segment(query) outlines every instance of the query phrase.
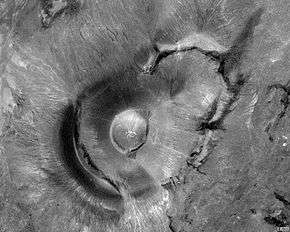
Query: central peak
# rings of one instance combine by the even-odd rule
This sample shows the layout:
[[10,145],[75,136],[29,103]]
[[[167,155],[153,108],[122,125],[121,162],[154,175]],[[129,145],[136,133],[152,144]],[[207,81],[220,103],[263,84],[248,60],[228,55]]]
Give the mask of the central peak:
[[140,148],[146,141],[148,129],[148,124],[147,119],[142,116],[137,110],[132,109],[128,109],[116,115],[113,120],[111,124],[110,131],[110,135],[111,141],[114,147],[120,152],[124,154],[127,154]]

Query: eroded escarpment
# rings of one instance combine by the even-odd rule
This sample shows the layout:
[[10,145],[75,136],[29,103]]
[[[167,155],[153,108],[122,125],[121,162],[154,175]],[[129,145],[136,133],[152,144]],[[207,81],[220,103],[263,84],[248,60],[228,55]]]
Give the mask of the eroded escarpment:
[[[172,177],[164,186],[171,191],[175,204],[168,212],[171,231],[226,231],[230,230],[239,231],[243,222],[248,231],[256,231],[261,229],[265,231],[289,229],[289,210],[286,198],[289,187],[286,181],[283,187],[272,179],[277,175],[284,179],[287,174],[286,167],[290,164],[286,154],[288,150],[287,135],[289,126],[285,126],[289,115],[288,104],[289,98],[287,85],[274,83],[268,84],[266,79],[264,84],[258,85],[252,77],[257,75],[247,69],[247,59],[242,59],[244,51],[250,49],[240,47],[240,50],[230,49],[233,53],[228,56],[229,60],[220,63],[218,70],[227,86],[228,97],[221,108],[212,107],[218,113],[214,116],[210,115],[210,123],[201,124],[206,136],[201,141],[188,160],[188,167],[181,168],[179,175]],[[258,23],[262,12],[258,10],[245,25],[253,25],[252,29],[248,27],[250,34],[243,32],[236,41],[241,39],[250,47],[249,40],[253,41],[253,29]],[[277,187],[281,191],[282,195],[275,193]],[[270,140],[275,145],[269,145],[268,135]],[[273,166],[264,160],[273,161]],[[228,70],[224,69],[229,62]],[[222,109],[219,113],[217,109]]]

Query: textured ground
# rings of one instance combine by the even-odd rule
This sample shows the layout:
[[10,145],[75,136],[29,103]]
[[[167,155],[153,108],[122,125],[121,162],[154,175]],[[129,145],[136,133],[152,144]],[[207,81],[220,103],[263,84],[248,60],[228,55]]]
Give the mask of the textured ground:
[[[290,111],[289,107],[290,83],[290,39],[290,3],[286,1],[147,1],[40,1],[7,1],[0,2],[0,27],[1,59],[0,102],[2,114],[0,121],[1,134],[0,141],[0,232],[51,231],[117,231],[230,232],[267,232],[290,231]],[[154,129],[159,130],[164,134],[148,133],[153,142],[145,145],[135,159],[142,168],[129,164],[125,167],[135,173],[146,173],[128,183],[130,192],[148,183],[149,189],[145,199],[126,199],[123,213],[107,214],[98,208],[115,207],[105,201],[101,203],[82,190],[59,163],[58,156],[59,141],[57,135],[64,115],[63,108],[79,94],[85,87],[111,75],[135,77],[135,73],[138,77],[136,83],[127,78],[119,86],[133,86],[140,83],[145,93],[150,90],[160,103],[154,105],[152,124]],[[218,99],[217,108],[213,121],[217,119],[228,99],[234,99],[219,124],[199,122],[194,125],[194,136],[188,125],[187,113],[182,114],[185,106],[178,108],[182,104],[191,106],[189,116],[193,115],[202,118],[208,107],[215,106],[214,99]],[[176,53],[162,59],[152,74],[139,74],[152,49],[149,45],[153,41],[171,48],[177,43]],[[94,134],[88,128],[82,136],[89,152],[102,150],[97,142],[93,144]],[[203,51],[214,50],[221,53],[228,51],[223,70],[219,61]],[[174,96],[174,105],[163,103],[163,93],[167,93],[166,82],[170,87],[170,95]],[[100,161],[105,169],[116,170],[123,160],[112,162]],[[179,53],[180,46],[192,45],[192,40],[202,51],[193,49]],[[167,147],[155,156],[159,139]],[[138,95],[135,104],[147,105]],[[176,128],[185,130],[178,135]],[[189,155],[185,160],[180,153]],[[237,77],[246,78],[239,83]],[[95,205],[84,204],[80,199]],[[131,175],[128,170],[124,179]],[[153,158],[145,160],[146,154]],[[104,102],[96,97],[95,101]],[[116,174],[108,171],[112,177]],[[230,89],[227,80],[232,84]],[[112,104],[112,108],[120,106]]]

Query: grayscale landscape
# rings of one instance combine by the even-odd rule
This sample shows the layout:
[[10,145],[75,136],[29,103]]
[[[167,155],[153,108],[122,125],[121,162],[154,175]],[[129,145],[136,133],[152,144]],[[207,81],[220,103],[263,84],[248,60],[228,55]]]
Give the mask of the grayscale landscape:
[[1,0],[0,6],[0,232],[290,232],[290,1],[284,0]]

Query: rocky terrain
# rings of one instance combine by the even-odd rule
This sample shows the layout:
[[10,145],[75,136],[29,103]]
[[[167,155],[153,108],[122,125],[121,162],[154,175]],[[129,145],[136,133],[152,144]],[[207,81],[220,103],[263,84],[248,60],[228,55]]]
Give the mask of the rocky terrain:
[[41,231],[54,232],[58,231],[107,232],[111,231],[146,232],[156,231],[189,232],[279,232],[290,231],[290,111],[289,107],[290,83],[290,24],[290,2],[270,0],[179,0],[41,0],[5,0],[0,3],[0,107],[0,231],[15,232]]

